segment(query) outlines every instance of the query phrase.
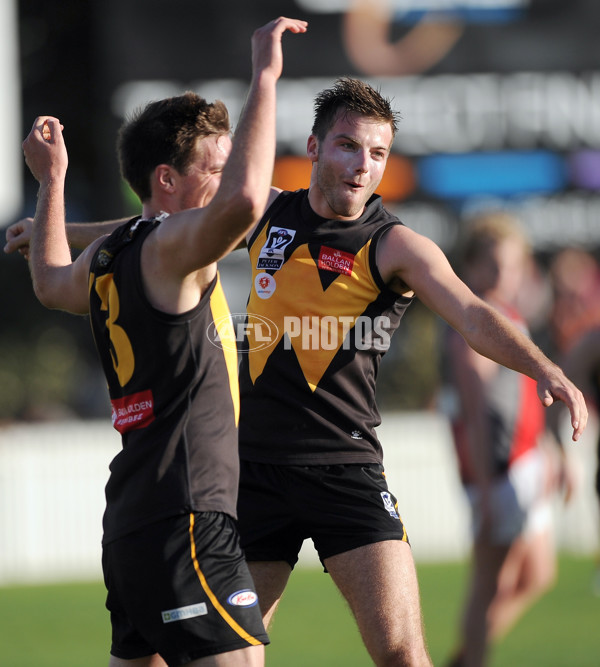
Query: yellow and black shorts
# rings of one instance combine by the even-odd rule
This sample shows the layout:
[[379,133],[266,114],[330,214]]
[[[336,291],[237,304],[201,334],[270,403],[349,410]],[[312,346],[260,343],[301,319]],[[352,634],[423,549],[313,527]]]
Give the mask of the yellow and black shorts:
[[238,525],[242,547],[248,561],[285,561],[293,568],[304,540],[311,537],[322,564],[328,558],[362,546],[387,540],[409,541],[399,513],[396,499],[388,489],[383,466],[375,463],[304,466],[296,465],[279,465],[242,461],[240,472],[240,487],[238,499]]
[[206,656],[220,654],[254,645],[270,643],[263,625],[254,585],[240,547],[234,520],[221,512],[202,512],[171,517],[154,523],[103,546],[103,571],[108,592],[106,605],[111,614],[112,634],[111,654],[120,659],[135,659],[158,652],[169,665],[181,665]]

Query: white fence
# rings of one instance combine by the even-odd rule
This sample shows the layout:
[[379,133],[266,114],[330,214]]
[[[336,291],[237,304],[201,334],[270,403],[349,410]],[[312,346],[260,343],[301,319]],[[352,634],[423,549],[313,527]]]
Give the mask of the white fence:
[[[108,422],[66,422],[47,424],[17,424],[0,428],[0,584],[62,580],[97,579],[101,577],[101,520],[104,507],[104,486],[108,477],[108,464],[120,447],[120,438]],[[452,560],[464,558],[469,550],[468,511],[456,473],[456,466],[447,423],[443,417],[429,413],[384,414],[380,434],[386,454],[385,463],[390,488],[398,499],[401,513],[408,530],[416,560]],[[580,484],[576,496],[566,508],[557,503],[555,508],[558,546],[562,550],[583,554],[592,553],[598,546],[600,523],[593,487],[596,423],[592,423],[588,433],[580,443],[569,445],[569,451],[580,473]],[[317,562],[313,547],[307,543],[302,553],[301,564],[312,565]]]

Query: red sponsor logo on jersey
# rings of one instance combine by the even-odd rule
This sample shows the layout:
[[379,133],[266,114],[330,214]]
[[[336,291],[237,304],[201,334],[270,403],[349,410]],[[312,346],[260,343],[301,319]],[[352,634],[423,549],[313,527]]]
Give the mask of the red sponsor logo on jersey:
[[351,275],[352,273],[355,255],[342,251],[331,248],[323,245],[320,250],[318,261],[318,268],[336,272],[340,274]]
[[149,425],[155,419],[153,395],[151,390],[146,390],[117,399],[111,399],[112,409],[112,422],[114,427],[118,432],[123,433],[131,430],[143,428]]

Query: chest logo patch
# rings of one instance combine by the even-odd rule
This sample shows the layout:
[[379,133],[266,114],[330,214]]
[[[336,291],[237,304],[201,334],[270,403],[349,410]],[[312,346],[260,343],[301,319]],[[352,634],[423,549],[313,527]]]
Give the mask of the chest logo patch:
[[355,258],[354,254],[349,253],[331,248],[326,246],[322,246],[319,253],[318,262],[318,268],[350,276],[352,272]]
[[274,227],[269,230],[268,237],[259,254],[256,268],[260,270],[279,270],[284,262],[284,251],[292,242],[297,231],[280,227]]
[[276,282],[273,276],[267,273],[263,272],[256,275],[254,282],[254,288],[258,297],[262,299],[269,299],[275,291],[276,287]]

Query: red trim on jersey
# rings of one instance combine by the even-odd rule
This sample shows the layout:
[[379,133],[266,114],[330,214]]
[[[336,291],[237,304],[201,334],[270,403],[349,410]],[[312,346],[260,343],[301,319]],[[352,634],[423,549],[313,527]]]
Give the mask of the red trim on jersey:
[[538,398],[536,381],[522,374],[520,386],[521,395],[520,410],[515,426],[509,459],[509,466],[521,456],[536,447],[539,436],[543,433],[545,426],[545,415],[543,406]]

